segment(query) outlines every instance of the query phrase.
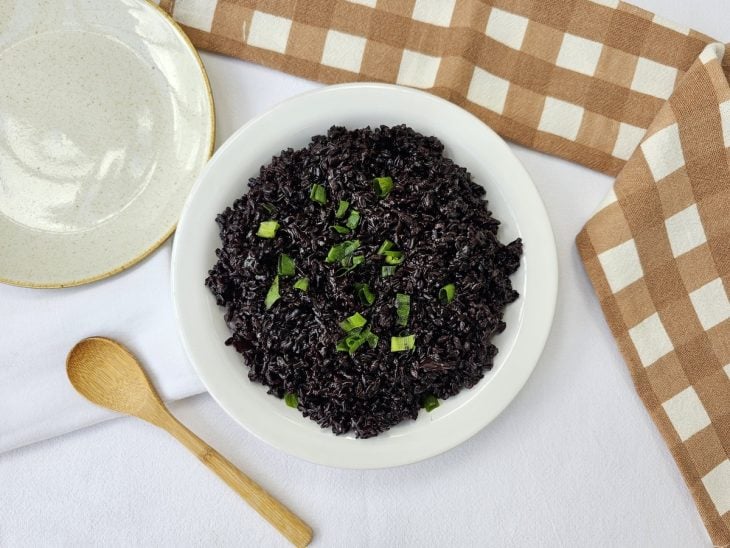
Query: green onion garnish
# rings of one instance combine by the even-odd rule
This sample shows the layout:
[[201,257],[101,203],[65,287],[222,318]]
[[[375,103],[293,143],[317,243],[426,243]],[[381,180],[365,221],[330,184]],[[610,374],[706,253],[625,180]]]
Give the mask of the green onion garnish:
[[404,255],[402,251],[398,251],[393,249],[395,244],[389,240],[385,240],[380,246],[377,251],[377,254],[385,256],[385,260],[386,264],[393,265],[397,265],[402,263],[404,259]]
[[379,341],[379,337],[373,333],[368,329],[364,334],[365,338],[366,338],[368,343],[371,348],[375,348],[377,345]]
[[409,335],[401,337],[391,337],[391,352],[398,352],[407,351],[411,350],[415,348],[415,335]]
[[360,348],[366,341],[371,348],[375,348],[380,338],[368,329],[364,330],[359,329],[355,329],[344,338],[337,343],[336,350],[339,351],[344,351],[354,355],[356,350]]
[[361,346],[368,340],[362,334],[359,333],[350,335],[345,338],[345,342],[348,347],[349,354],[354,354],[360,346]]
[[357,227],[360,221],[360,213],[356,210],[353,209],[350,213],[345,223],[347,227],[353,230]]
[[373,188],[377,195],[381,198],[385,198],[391,191],[393,187],[393,182],[391,177],[377,177],[373,179]]
[[348,201],[340,200],[335,215],[335,217],[339,219],[344,217],[344,216],[346,212],[349,207],[349,203]]
[[277,275],[272,283],[269,289],[265,298],[265,306],[267,310],[271,308],[276,301],[280,298],[279,287],[279,276]]
[[296,394],[290,393],[286,393],[284,397],[284,402],[285,400],[286,405],[292,408],[297,408],[298,406],[298,398]]
[[287,255],[282,253],[279,257],[278,262],[278,275],[284,277],[292,277],[295,273],[295,264],[293,259]]
[[276,207],[272,204],[268,202],[262,204],[262,206],[269,214],[273,214],[276,210]]
[[309,278],[305,277],[299,279],[295,282],[293,286],[294,288],[304,292],[307,292],[309,287]]
[[326,263],[331,263],[339,261],[350,256],[360,247],[360,240],[347,240],[331,247],[325,260]]
[[337,351],[343,351],[353,353],[362,343],[360,342],[361,336],[359,332],[361,330],[356,330],[357,332],[347,336],[342,339],[338,342],[336,347]]
[[410,311],[410,296],[406,294],[397,293],[395,302],[396,308],[397,325],[405,327],[408,322]]
[[456,288],[453,283],[449,283],[441,288],[439,292],[439,297],[440,301],[444,304],[448,304],[452,302],[455,296],[456,292]]
[[260,223],[257,233],[257,236],[264,238],[274,238],[278,229],[281,225],[275,220],[271,220],[267,221],[264,221]]
[[438,399],[432,395],[428,395],[423,400],[422,406],[428,413],[440,406]]
[[355,334],[349,335],[338,342],[336,348],[337,351],[344,351],[349,353],[354,354],[356,350],[366,342],[367,342],[367,338],[360,333],[353,333]]
[[311,200],[318,203],[323,205],[327,203],[327,196],[325,188],[321,185],[317,184],[313,184],[310,190],[310,194],[309,196]]
[[368,284],[364,283],[355,283],[354,286],[357,296],[361,302],[364,306],[369,306],[373,304],[375,300],[375,295],[372,291]]
[[365,261],[365,257],[361,255],[354,256],[348,256],[342,259],[340,263],[342,270],[339,274],[343,274],[351,271],[361,264]]
[[340,234],[346,234],[350,233],[350,229],[344,226],[340,225],[332,225],[330,228]]
[[402,251],[396,251],[389,250],[384,252],[386,264],[391,265],[400,265],[404,260],[404,256]]
[[381,255],[385,254],[385,252],[390,250],[391,249],[392,249],[395,244],[391,241],[389,240],[385,240],[380,246],[377,251],[377,254]]
[[344,256],[344,252],[342,244],[338,244],[331,247],[325,259],[325,263],[332,263],[336,261],[341,260]]
[[396,268],[395,266],[382,266],[381,271],[381,277],[385,278],[386,277],[392,276],[395,272]]
[[361,314],[356,312],[356,313],[347,318],[338,324],[345,332],[349,332],[363,327],[367,322],[366,318],[364,318]]

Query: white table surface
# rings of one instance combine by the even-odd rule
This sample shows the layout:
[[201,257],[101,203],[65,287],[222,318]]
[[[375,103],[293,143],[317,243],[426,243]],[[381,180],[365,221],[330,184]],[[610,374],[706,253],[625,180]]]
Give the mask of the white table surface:
[[[609,187],[612,179],[567,162],[514,146],[515,152],[532,175],[546,203],[556,234],[561,272],[559,301],[552,335],[532,378],[506,411],[479,434],[456,449],[419,464],[382,471],[345,471],[313,465],[277,452],[239,427],[205,394],[171,405],[178,417],[308,521],[315,530],[315,546],[494,546],[517,545],[562,546],[706,546],[710,543],[688,491],[666,447],[634,391],[631,380],[604,321],[575,249],[573,239]],[[168,435],[136,420],[122,418],[0,455],[0,546],[242,546],[284,546],[282,538]],[[204,53],[216,101],[219,143],[253,115],[292,95],[319,85],[243,62]],[[730,11],[725,0],[635,0],[636,4],[726,41],[730,39]],[[149,260],[135,268],[150,268]]]

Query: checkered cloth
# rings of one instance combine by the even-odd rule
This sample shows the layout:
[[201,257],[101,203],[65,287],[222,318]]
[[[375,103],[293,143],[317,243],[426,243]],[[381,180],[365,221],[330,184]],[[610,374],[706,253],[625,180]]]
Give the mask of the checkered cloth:
[[724,47],[704,35],[617,0],[162,0],[160,5],[182,24],[196,46],[258,63],[327,84],[359,80],[391,82],[426,89],[468,109],[506,138],[619,177],[614,189],[578,237],[578,247],[609,324],[632,373],[639,394],[667,442],[692,493],[714,543],[730,545],[730,306],[725,285],[730,281],[730,54],[723,65]]

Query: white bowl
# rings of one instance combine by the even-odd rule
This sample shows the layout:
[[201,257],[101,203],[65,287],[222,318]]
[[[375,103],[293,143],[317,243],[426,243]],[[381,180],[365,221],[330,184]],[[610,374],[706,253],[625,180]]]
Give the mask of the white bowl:
[[[177,318],[185,350],[207,389],[226,412],[257,437],[286,452],[315,463],[348,468],[380,468],[415,462],[439,454],[465,441],[494,419],[516,395],[534,369],[550,330],[557,296],[557,259],[551,227],[542,202],[528,174],[501,138],[474,116],[451,103],[430,94],[398,86],[367,83],[327,87],[289,99],[243,126],[220,148],[202,172],[187,201],[175,237],[172,261],[172,289]],[[417,421],[407,421],[372,439],[356,439],[354,435],[336,436],[267,393],[264,386],[250,382],[240,354],[223,343],[230,336],[221,310],[203,282],[216,259],[215,251],[220,245],[215,216],[247,190],[247,180],[283,149],[304,147],[312,136],[325,133],[333,124],[353,128],[404,123],[424,134],[437,136],[445,144],[445,153],[472,173],[474,181],[484,186],[494,215],[503,222],[498,236],[504,243],[521,236],[525,244],[521,269],[511,278],[520,298],[506,309],[505,320],[508,328],[493,341],[500,350],[492,370],[474,387],[444,401],[431,414],[421,410]]]

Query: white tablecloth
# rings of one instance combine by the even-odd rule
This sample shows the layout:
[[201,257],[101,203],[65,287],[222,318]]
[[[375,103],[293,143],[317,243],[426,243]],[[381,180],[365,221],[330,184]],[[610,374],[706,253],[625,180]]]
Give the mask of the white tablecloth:
[[[504,545],[699,546],[710,544],[691,498],[666,447],[639,401],[578,259],[572,239],[611,185],[611,179],[567,162],[514,146],[543,196],[555,230],[561,270],[559,301],[553,331],[540,363],[523,391],[500,417],[467,443],[441,456],[415,465],[383,471],[344,471],[312,465],[280,453],[242,430],[205,394],[171,405],[178,417],[297,512],[315,528],[315,546],[500,546]],[[0,455],[0,546],[97,545],[101,546],[284,545],[282,538],[163,431],[124,417]],[[97,290],[108,311],[87,319],[84,330],[105,332],[133,343],[143,357],[158,364],[183,360],[170,311],[162,313],[154,334],[143,336],[134,317],[115,317],[114,300],[144,299],[169,308],[168,245],[132,270],[106,282]],[[235,60],[204,54],[216,100],[219,144],[249,118],[285,98],[318,85]],[[721,39],[729,40],[730,12],[726,0],[634,0],[639,5]],[[35,333],[31,321],[11,323],[0,304],[0,349],[23,340],[39,356],[66,343],[59,333]],[[31,290],[0,286],[0,303],[39,299]],[[195,380],[184,376],[183,382],[165,389],[172,396],[195,390]],[[52,313],[72,318],[73,299],[65,299]],[[0,402],[3,413],[13,413],[7,402]]]

